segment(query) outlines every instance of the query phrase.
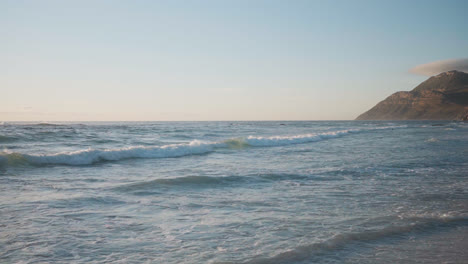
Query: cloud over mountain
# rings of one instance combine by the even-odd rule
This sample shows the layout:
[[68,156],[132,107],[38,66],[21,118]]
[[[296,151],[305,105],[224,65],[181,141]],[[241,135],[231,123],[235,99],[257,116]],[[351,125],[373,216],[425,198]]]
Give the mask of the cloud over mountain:
[[468,58],[461,59],[454,59],[437,61],[419,65],[414,67],[409,70],[409,72],[416,74],[428,76],[432,76],[447,71],[456,70],[468,73]]

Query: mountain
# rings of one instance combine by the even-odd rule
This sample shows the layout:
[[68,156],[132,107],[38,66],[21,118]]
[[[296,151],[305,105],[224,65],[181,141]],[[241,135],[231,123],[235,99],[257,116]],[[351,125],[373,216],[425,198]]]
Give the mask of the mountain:
[[393,94],[366,112],[357,117],[356,120],[468,120],[468,74],[463,72],[455,71],[448,71],[432,77],[423,82],[411,91],[401,91]]

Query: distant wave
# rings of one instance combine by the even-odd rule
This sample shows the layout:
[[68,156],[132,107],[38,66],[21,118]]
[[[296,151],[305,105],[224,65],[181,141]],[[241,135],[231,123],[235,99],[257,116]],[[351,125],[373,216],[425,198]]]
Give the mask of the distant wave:
[[61,127],[80,126],[87,126],[87,125],[80,123],[58,123],[42,122],[36,123],[38,122],[16,122],[10,123],[4,122],[0,122],[0,126],[4,126],[21,127]]
[[308,261],[313,263],[320,262],[320,257],[325,256],[319,253],[337,250],[353,243],[376,241],[376,240],[405,235],[411,232],[420,232],[429,231],[439,227],[445,227],[468,226],[468,216],[443,216],[429,218],[417,217],[408,218],[406,224],[393,225],[379,230],[372,230],[360,232],[339,234],[325,241],[306,245],[299,246],[291,250],[279,254],[269,258],[257,258],[241,263],[250,264],[264,264],[287,263],[291,263]]
[[221,142],[203,142],[195,140],[188,143],[164,145],[165,146],[134,146],[117,149],[105,149],[103,150],[91,149],[51,154],[29,154],[17,153],[5,151],[0,154],[0,165],[7,166],[22,164],[48,164],[71,165],[87,165],[104,161],[115,161],[134,158],[171,158],[192,155],[206,154],[214,151],[219,148],[227,148],[262,147],[281,146],[321,141],[328,139],[341,137],[353,133],[374,130],[402,128],[406,126],[389,126],[385,127],[380,127],[361,129],[353,129],[329,132],[288,136],[280,136],[262,137],[250,136],[246,138],[229,139]]
[[45,122],[41,122],[41,123],[34,124],[37,126],[65,126],[61,124],[49,123]]
[[14,141],[18,139],[15,137],[6,136],[0,135],[0,143],[4,143]]

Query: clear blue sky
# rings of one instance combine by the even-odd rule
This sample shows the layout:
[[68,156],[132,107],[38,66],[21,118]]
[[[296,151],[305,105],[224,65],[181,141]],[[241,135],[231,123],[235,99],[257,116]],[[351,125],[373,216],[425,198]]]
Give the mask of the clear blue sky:
[[352,119],[395,91],[411,89],[427,77],[408,73],[409,69],[418,65],[435,61],[468,57],[468,1],[201,1],[12,1],[0,1],[0,121],[19,120],[51,121],[58,120],[80,121],[85,120],[301,120]]

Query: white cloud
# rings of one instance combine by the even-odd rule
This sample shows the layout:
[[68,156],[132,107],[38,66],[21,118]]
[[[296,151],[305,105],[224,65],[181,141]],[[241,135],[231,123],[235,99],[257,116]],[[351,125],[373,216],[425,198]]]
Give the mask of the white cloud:
[[440,73],[452,70],[456,70],[468,73],[468,57],[463,59],[454,59],[438,61],[423,64],[416,66],[409,70],[410,73],[418,74],[420,75],[431,76],[436,75]]

